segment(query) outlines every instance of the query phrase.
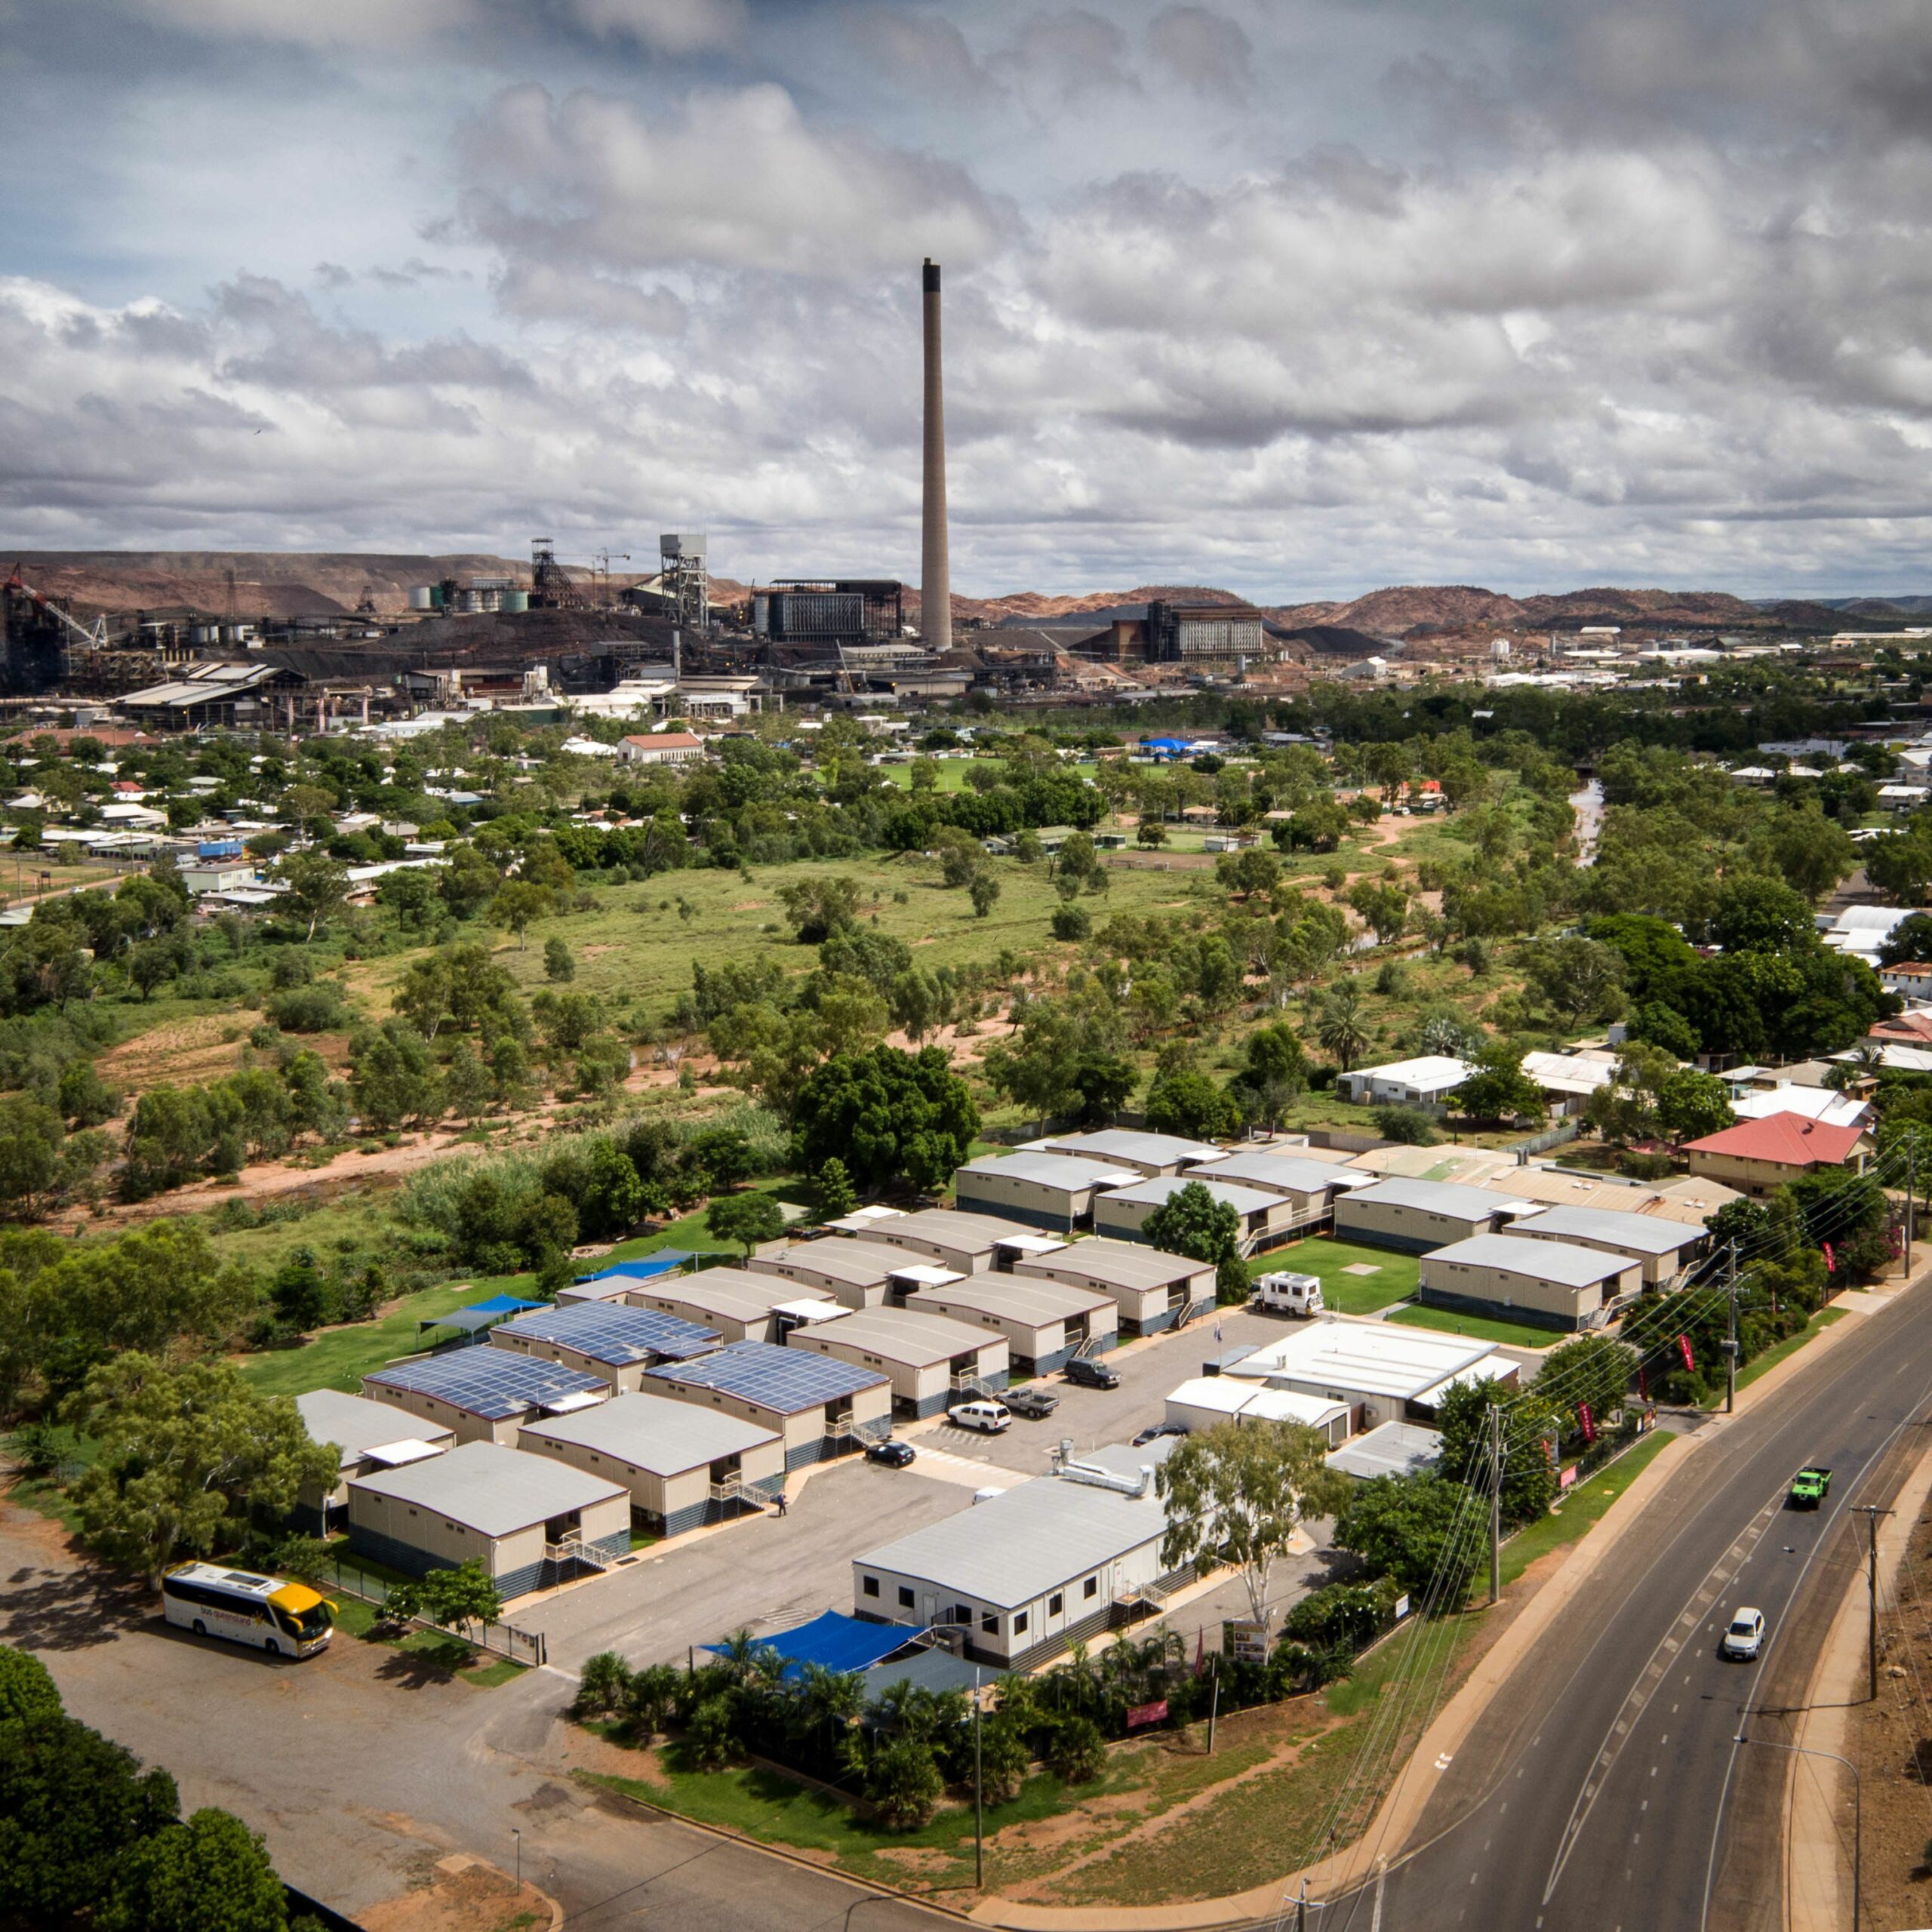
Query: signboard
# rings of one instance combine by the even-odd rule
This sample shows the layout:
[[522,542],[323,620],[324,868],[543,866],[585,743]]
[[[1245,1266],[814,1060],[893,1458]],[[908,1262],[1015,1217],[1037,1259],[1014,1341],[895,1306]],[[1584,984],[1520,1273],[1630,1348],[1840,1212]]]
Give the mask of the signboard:
[[1236,1661],[1265,1664],[1269,1655],[1269,1628],[1266,1623],[1245,1620],[1230,1620],[1223,1624],[1223,1648]]
[[1577,1467],[1574,1464],[1565,1467],[1561,1471],[1558,1478],[1558,1490],[1566,1489],[1574,1485],[1577,1480]]
[[1410,1597],[1405,1594],[1398,1598],[1394,1607],[1393,1614],[1395,1621],[1399,1622],[1410,1614],[1411,1606]]
[[1593,1444],[1598,1438],[1598,1432],[1592,1407],[1589,1402],[1582,1402],[1577,1405],[1577,1414],[1580,1433],[1586,1444]]
[[1169,1704],[1166,1700],[1160,1700],[1146,1704],[1128,1707],[1126,1712],[1126,1724],[1129,1730],[1164,1721],[1169,1715]]
[[1677,1346],[1683,1365],[1687,1372],[1695,1372],[1695,1362],[1691,1346],[1687,1335],[1680,1334],[1677,1338]]

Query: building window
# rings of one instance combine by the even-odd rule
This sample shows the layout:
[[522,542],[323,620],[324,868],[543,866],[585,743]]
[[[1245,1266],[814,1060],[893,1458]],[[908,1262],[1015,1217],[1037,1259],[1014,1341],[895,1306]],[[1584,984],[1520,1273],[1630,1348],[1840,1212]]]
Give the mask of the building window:
[[1097,1595],[1098,1587],[1097,1577],[1091,1577],[1083,1582],[1083,1598],[1091,1599]]
[[997,1613],[989,1612],[982,1614],[980,1619],[980,1626],[983,1633],[995,1635],[998,1634],[999,1620]]
[[1048,1607],[1049,1616],[1057,1616],[1063,1614],[1064,1605],[1063,1594],[1057,1592],[1050,1596]]
[[897,1598],[900,1607],[911,1608],[915,1601],[914,1592],[911,1587],[902,1585],[898,1587]]
[[1012,1620],[1012,1632],[1015,1636],[1024,1634],[1028,1629],[1029,1620],[1029,1612],[1023,1611],[1014,1614]]
[[880,1593],[878,1580],[875,1577],[868,1575],[862,1578],[862,1593],[869,1597],[877,1598]]

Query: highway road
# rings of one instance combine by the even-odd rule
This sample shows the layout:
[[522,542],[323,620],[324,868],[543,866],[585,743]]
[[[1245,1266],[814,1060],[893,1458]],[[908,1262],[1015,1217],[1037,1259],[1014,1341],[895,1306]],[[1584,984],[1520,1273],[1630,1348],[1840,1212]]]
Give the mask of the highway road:
[[[1783,1796],[1789,1754],[1737,1745],[1736,1737],[1789,1739],[1785,1712],[1801,1703],[1827,1627],[1859,1563],[1866,1524],[1851,1506],[1887,1500],[1932,1434],[1932,1291],[1922,1283],[1869,1315],[1760,1406],[1703,1426],[1713,1433],[1670,1476],[1494,1698],[1444,1769],[1417,1763],[1409,1773],[1438,1781],[1408,1844],[1389,1853],[1380,1922],[1385,1932],[1450,1932],[1464,1926],[1519,1932],[1760,1932],[1782,1924]],[[1752,1665],[1721,1660],[1717,1642],[1732,1610],[1743,1604],[1762,1609],[1769,1625],[1764,1656]],[[1370,1884],[1309,1915],[1321,1932],[1369,1932],[1375,1915]],[[1828,1503],[1814,1514],[1782,1507],[1792,1475],[1811,1461],[1835,1470]]]

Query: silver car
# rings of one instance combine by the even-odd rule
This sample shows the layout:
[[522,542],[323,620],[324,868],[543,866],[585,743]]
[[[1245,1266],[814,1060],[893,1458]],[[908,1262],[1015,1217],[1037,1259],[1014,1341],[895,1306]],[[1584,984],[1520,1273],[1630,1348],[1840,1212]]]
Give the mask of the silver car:
[[1738,1660],[1753,1660],[1759,1655],[1764,1639],[1766,1621],[1761,1612],[1753,1607],[1742,1607],[1735,1613],[1720,1642],[1721,1655]]

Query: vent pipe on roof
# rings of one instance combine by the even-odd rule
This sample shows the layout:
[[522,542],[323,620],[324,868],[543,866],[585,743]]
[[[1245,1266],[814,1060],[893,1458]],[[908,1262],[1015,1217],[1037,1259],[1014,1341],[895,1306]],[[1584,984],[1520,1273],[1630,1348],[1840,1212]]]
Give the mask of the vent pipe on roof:
[[1063,1438],[1054,1456],[1054,1472],[1057,1476],[1137,1498],[1146,1497],[1153,1489],[1155,1471],[1151,1465],[1142,1464],[1136,1477],[1127,1476],[1098,1465],[1081,1462],[1074,1459],[1072,1439]]

